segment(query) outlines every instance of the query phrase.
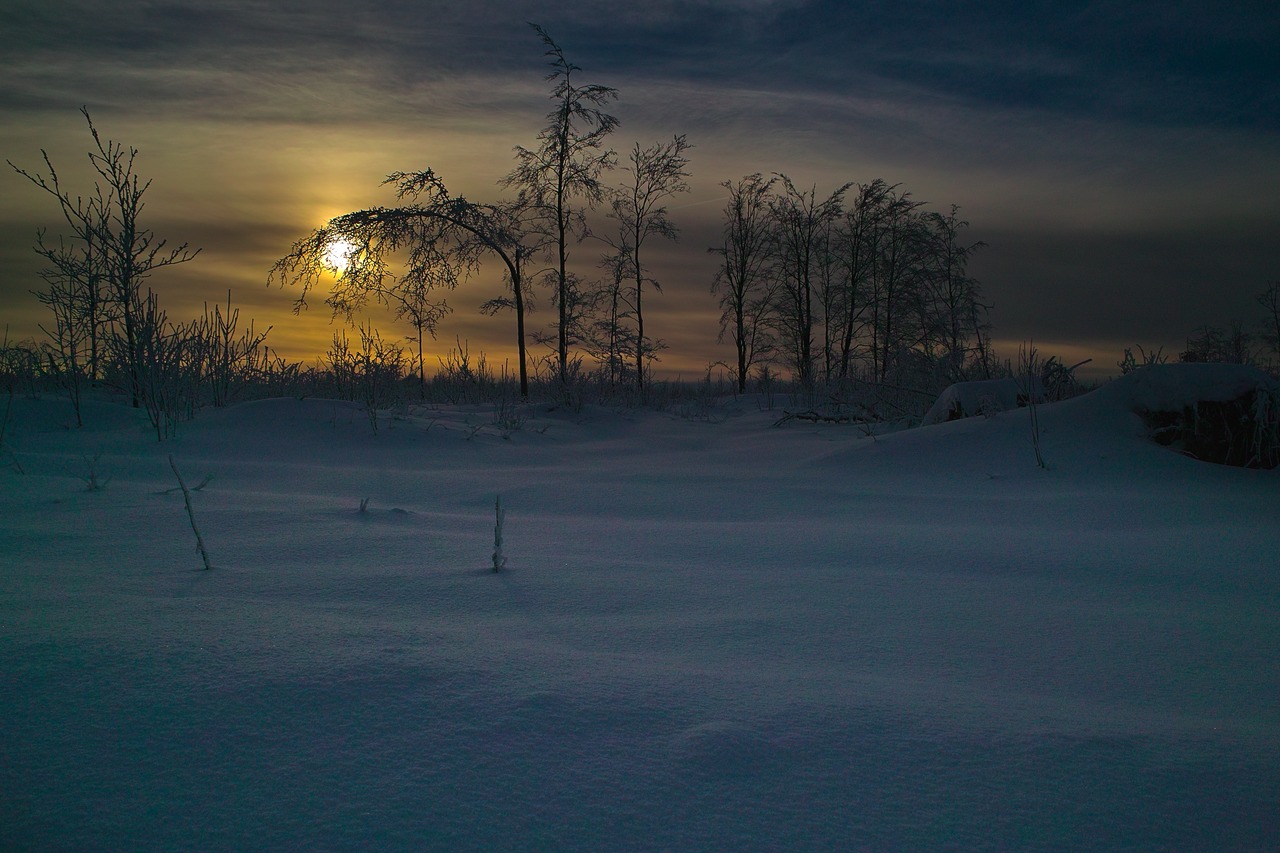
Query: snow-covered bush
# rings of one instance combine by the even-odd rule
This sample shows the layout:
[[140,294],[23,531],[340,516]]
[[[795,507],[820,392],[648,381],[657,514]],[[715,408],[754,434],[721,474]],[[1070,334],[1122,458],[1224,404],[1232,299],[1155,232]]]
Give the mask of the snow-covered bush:
[[1009,378],[954,383],[945,389],[922,419],[922,425],[929,425],[983,414],[987,416],[1027,405],[1017,379]]

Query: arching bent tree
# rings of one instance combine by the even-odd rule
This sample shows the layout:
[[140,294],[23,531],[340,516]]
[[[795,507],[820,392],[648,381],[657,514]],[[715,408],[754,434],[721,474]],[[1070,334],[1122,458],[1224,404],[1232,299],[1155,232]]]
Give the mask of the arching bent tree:
[[[394,184],[401,205],[393,208],[375,207],[338,216],[299,241],[270,269],[268,284],[301,285],[294,312],[305,307],[307,294],[319,285],[324,274],[337,276],[325,303],[348,320],[371,299],[395,307],[415,303],[429,318],[432,305],[426,295],[434,289],[452,289],[478,269],[482,259],[491,254],[503,263],[510,296],[488,301],[483,308],[487,314],[509,307],[516,312],[520,395],[529,396],[525,336],[526,287],[524,266],[539,246],[526,244],[523,209],[517,204],[497,205],[478,204],[451,195],[439,177],[430,169],[412,173],[398,172],[388,176],[383,185]],[[390,259],[398,253],[405,256],[403,271],[396,275]]]

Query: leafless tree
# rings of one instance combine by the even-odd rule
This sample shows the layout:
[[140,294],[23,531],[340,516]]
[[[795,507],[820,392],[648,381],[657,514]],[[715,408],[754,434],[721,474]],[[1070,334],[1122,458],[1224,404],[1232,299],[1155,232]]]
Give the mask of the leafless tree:
[[85,306],[85,290],[76,278],[55,270],[42,270],[42,275],[50,285],[47,290],[35,293],[38,299],[50,309],[53,315],[52,326],[39,325],[49,339],[44,349],[50,371],[67,392],[73,408],[77,427],[83,426],[81,401],[83,386],[91,377],[87,365],[91,360],[92,344]]
[[618,97],[615,89],[597,84],[578,84],[575,75],[582,69],[567,60],[561,48],[540,25],[531,24],[545,46],[551,70],[545,79],[553,84],[551,96],[554,106],[538,136],[538,145],[531,149],[519,146],[515,149],[517,165],[502,181],[502,185],[518,189],[518,205],[534,214],[529,227],[545,237],[555,265],[550,272],[558,308],[557,359],[560,382],[567,382],[568,354],[572,336],[571,310],[573,278],[568,270],[569,246],[586,234],[585,210],[602,202],[607,194],[601,175],[615,164],[615,153],[604,146],[605,139],[618,125],[618,120],[603,109]]
[[100,137],[86,108],[82,111],[95,144],[87,158],[98,177],[93,196],[73,198],[62,186],[46,152],[41,151],[49,175],[31,173],[11,164],[12,168],[57,200],[71,232],[68,242],[52,248],[39,236],[36,250],[52,262],[58,276],[71,283],[71,291],[79,294],[76,322],[81,323],[90,342],[91,373],[95,370],[97,329],[104,317],[113,324],[114,350],[125,373],[125,382],[134,407],[141,407],[146,352],[138,336],[150,298],[142,295],[142,286],[155,271],[192,260],[200,252],[185,243],[173,248],[140,222],[150,180],[142,181],[134,169],[138,150]]
[[757,361],[770,355],[773,349],[773,340],[766,320],[773,307],[777,281],[773,267],[775,231],[769,204],[775,179],[764,179],[758,172],[735,182],[726,181],[720,185],[731,194],[723,211],[724,221],[721,245],[707,249],[721,258],[711,291],[720,295],[721,314],[719,340],[729,334],[735,346],[737,387],[740,393],[745,392],[750,371]]
[[[483,308],[489,314],[510,306],[516,312],[520,391],[523,397],[528,395],[527,353],[525,340],[526,268],[539,243],[528,243],[520,204],[480,204],[452,196],[441,179],[430,170],[412,173],[394,172],[383,183],[395,185],[400,207],[372,208],[341,215],[293,244],[289,252],[272,267],[267,283],[301,286],[295,310],[305,307],[307,295],[333,271],[326,258],[331,246],[340,241],[351,247],[326,301],[336,314],[350,318],[371,299],[408,304],[434,286],[453,286],[478,268],[483,257],[491,255],[502,261],[510,296],[489,301]],[[400,251],[408,254],[401,274],[394,274],[390,259]]]
[[966,371],[970,364],[978,370],[978,378],[990,378],[992,363],[988,336],[987,307],[981,302],[978,282],[967,274],[967,264],[973,254],[986,245],[982,241],[965,245],[961,236],[969,224],[958,216],[958,206],[952,204],[948,215],[932,212],[925,215],[928,267],[926,281],[931,286],[929,296],[939,352],[933,354],[943,367],[946,381],[953,382],[968,378]]
[[855,199],[842,216],[837,231],[834,252],[840,259],[845,287],[844,298],[840,304],[841,314],[837,327],[839,334],[839,365],[837,377],[841,381],[851,378],[856,345],[867,325],[867,317],[870,306],[870,282],[875,273],[879,247],[880,221],[886,201],[894,189],[881,179],[877,179],[869,184],[859,185]]
[[798,382],[803,389],[811,390],[815,380],[814,339],[815,317],[813,292],[827,246],[828,225],[841,214],[844,195],[852,184],[844,184],[820,202],[816,196],[816,187],[801,192],[786,175],[778,174],[783,190],[774,194],[770,209],[776,226],[775,257],[780,284],[780,296],[776,318],[780,346],[790,359]]
[[630,176],[613,196],[609,215],[616,225],[615,234],[605,239],[627,271],[627,277],[633,285],[629,303],[635,319],[635,364],[637,387],[643,389],[646,363],[651,359],[657,346],[644,335],[643,293],[646,283],[661,292],[661,284],[648,274],[643,254],[647,242],[651,236],[675,241],[679,229],[669,220],[667,202],[671,197],[689,191],[686,153],[691,146],[684,135],[675,135],[671,141],[643,148],[636,142],[622,170]]
[[884,383],[889,379],[891,368],[896,365],[898,353],[912,342],[912,329],[909,324],[910,308],[915,295],[914,289],[920,282],[922,256],[925,250],[918,208],[923,204],[911,198],[909,193],[890,192],[886,197],[874,238],[877,249],[869,294],[872,308],[871,347],[873,374],[877,382]]
[[634,355],[634,333],[629,325],[634,317],[626,294],[627,278],[627,260],[615,252],[602,259],[601,265],[606,275],[591,292],[590,307],[593,313],[584,336],[587,351],[595,360],[609,386],[614,387],[626,380]]

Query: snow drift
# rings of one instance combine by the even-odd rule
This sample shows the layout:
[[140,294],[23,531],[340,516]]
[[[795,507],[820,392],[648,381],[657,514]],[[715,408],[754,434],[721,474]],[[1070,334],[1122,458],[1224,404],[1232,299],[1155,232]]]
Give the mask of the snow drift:
[[[160,446],[126,409],[99,405],[85,430],[66,430],[67,404],[50,398],[17,403],[10,444],[27,475],[0,471],[1,845],[7,849],[1185,849],[1268,849],[1280,836],[1280,580],[1276,573],[1278,473],[1202,464],[1155,444],[1135,406],[1203,398],[1198,382],[1153,374],[1040,410],[1046,471],[1035,467],[1024,409],[871,438],[852,428],[778,421],[752,399],[723,400],[713,424],[636,411],[537,412],[521,431],[503,432],[479,406],[399,412],[374,435],[358,407],[334,401],[275,399],[207,413]],[[203,571],[166,458],[171,452],[190,481],[213,477],[191,500],[215,568]],[[503,572],[492,571],[495,495],[506,510]],[[88,492],[85,469],[93,459],[108,486]]]

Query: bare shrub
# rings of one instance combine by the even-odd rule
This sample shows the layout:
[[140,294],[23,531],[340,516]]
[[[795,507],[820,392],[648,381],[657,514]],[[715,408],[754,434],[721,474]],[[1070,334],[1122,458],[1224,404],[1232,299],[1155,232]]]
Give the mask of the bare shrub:
[[1044,365],[1033,343],[1029,342],[1019,346],[1019,368],[1017,377],[1020,387],[1021,395],[1025,397],[1031,428],[1031,439],[1038,468],[1044,469],[1048,467],[1042,455],[1040,440],[1041,436],[1038,415],[1038,405],[1042,395],[1041,381]]

